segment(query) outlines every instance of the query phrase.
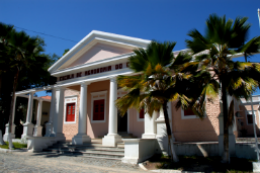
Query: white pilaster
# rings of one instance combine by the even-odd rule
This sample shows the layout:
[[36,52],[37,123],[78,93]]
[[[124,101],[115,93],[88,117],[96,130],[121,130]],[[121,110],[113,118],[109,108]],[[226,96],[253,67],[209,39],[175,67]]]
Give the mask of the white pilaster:
[[42,136],[42,128],[41,124],[42,114],[42,102],[44,102],[40,99],[38,100],[37,113],[37,120],[36,120],[37,122],[35,127],[34,128],[34,132],[33,136],[38,136],[38,137]]
[[33,104],[33,98],[34,92],[30,92],[32,93],[29,93],[28,104],[27,110],[26,123],[22,126],[24,126],[23,130],[22,139],[25,139],[25,141],[28,136],[32,136],[33,126],[33,124],[31,122],[32,118]]
[[[11,138],[15,138],[15,126],[14,122],[15,116],[16,100],[17,97],[15,95],[14,102],[12,113],[13,117],[12,115],[12,127],[10,135],[11,135]],[[3,139],[4,141],[8,141],[9,131],[9,123],[7,123],[6,126],[5,135],[4,133]]]
[[83,83],[81,84],[80,97],[80,107],[79,112],[78,129],[78,134],[73,137],[72,142],[73,144],[77,144],[78,145],[82,144],[86,142],[90,142],[91,141],[90,137],[86,134],[87,114],[87,108],[86,110],[87,104],[87,83]]
[[47,124],[46,122],[46,130],[45,137],[55,136],[53,130],[53,125],[54,119],[53,121],[55,114],[56,116],[56,91],[53,87],[52,91],[51,104],[49,114],[49,120]]
[[110,85],[109,102],[109,122],[108,133],[102,140],[102,145],[107,146],[116,146],[117,142],[122,141],[121,136],[120,137],[117,133],[117,109],[115,103],[115,102],[117,98],[117,84],[116,77],[112,77],[114,78],[110,78]]
[[64,106],[64,94],[65,88],[60,87],[60,88],[57,89],[56,94],[57,101],[56,104],[56,113],[54,119],[54,127],[53,132],[54,130],[55,137],[57,141],[64,141],[65,139],[65,137],[62,131],[63,129],[63,122]]
[[145,113],[144,118],[144,134],[142,134],[142,138],[149,139],[155,139],[156,137],[157,130],[156,127],[155,121],[157,117],[157,113],[155,111],[152,116],[151,118],[150,115],[147,113]]

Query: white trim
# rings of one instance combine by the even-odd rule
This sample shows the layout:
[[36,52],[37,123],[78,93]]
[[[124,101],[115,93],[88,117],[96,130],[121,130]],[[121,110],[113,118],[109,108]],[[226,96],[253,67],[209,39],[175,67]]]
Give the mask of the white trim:
[[[143,119],[139,118],[140,116],[140,111],[139,110],[135,110],[137,111],[137,122],[143,122],[144,120],[144,118],[141,118]],[[144,113],[144,117],[145,117],[145,111]]]
[[184,111],[181,107],[181,118],[184,119],[194,119],[199,118],[195,115],[192,115],[184,116]]
[[107,66],[109,62],[109,65],[112,65],[118,61],[120,61],[120,63],[123,59],[126,63],[127,61],[127,59],[131,56],[135,54],[133,53],[128,53],[126,54],[125,54],[117,56],[110,58],[100,60],[88,63],[87,64],[83,64],[71,67],[64,69],[58,70],[51,74],[52,75],[57,77],[62,76],[67,74],[65,73],[76,73],[81,71],[82,70],[87,71],[85,70],[90,70],[85,68],[90,68],[90,67],[94,69],[95,68],[99,68],[95,66],[105,65]]
[[135,75],[132,70],[128,68],[124,68],[124,69],[115,70],[103,73],[100,73],[87,76],[80,77],[67,80],[61,81],[57,81],[57,85],[54,87],[61,87],[59,86],[67,87],[80,84],[81,83],[89,82],[92,83],[94,82],[108,80],[108,78],[114,77],[120,75]]
[[[77,104],[78,96],[76,95],[71,95],[73,96],[68,96],[64,97],[64,114],[63,112],[64,119],[63,117],[64,121],[63,120],[64,124],[74,124],[76,123],[77,115]],[[67,122],[66,119],[66,114],[67,104],[70,103],[75,103],[75,119],[72,123],[71,121]],[[71,100],[66,100],[69,99]],[[77,100],[72,100],[75,99]]]
[[87,46],[91,47],[93,46],[95,42],[111,42],[115,44],[119,44],[123,46],[123,45],[131,47],[141,47],[145,48],[151,41],[149,40],[141,39],[127,36],[110,33],[99,31],[92,30],[86,37],[85,37],[80,41],[72,48],[71,48],[69,52],[68,52],[56,62],[47,70],[51,73],[52,73],[59,68],[65,64],[72,57],[77,57],[76,54],[81,53],[79,52]]
[[[106,113],[107,105],[106,106],[107,102],[107,91],[101,91],[99,92],[92,92],[91,95],[91,123],[105,123],[106,121],[106,117],[107,117]],[[100,99],[104,99],[104,120],[93,120],[93,106],[94,100],[102,100]],[[93,97],[98,96],[95,98]],[[103,96],[104,95],[106,96]]]

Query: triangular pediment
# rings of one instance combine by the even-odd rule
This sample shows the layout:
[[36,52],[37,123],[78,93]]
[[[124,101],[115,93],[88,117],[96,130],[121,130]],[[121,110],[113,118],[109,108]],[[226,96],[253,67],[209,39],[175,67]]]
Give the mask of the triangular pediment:
[[67,53],[51,66],[48,70],[53,76],[58,73],[62,73],[65,70],[70,69],[74,67],[77,68],[82,65],[87,65],[92,63],[99,62],[106,59],[110,59],[114,57],[125,56],[132,53],[133,49],[140,48],[146,48],[150,41],[151,40],[147,40],[131,37],[110,33],[99,31],[93,31],[85,37],[72,48]]
[[89,49],[79,57],[71,63],[59,69],[64,69],[72,67],[86,64],[91,63],[96,61],[100,61],[105,59],[114,57],[129,53],[133,52],[132,51],[132,49],[130,47],[129,49],[116,46],[112,45],[105,44],[101,43],[96,43],[94,46]]

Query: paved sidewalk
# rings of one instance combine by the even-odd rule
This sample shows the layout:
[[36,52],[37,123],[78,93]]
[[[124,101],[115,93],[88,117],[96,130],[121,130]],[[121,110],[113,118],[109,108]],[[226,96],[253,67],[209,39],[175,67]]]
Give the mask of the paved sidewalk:
[[146,172],[148,172],[141,169],[136,165],[126,164],[120,161],[99,159],[87,158],[82,157],[68,156],[56,154],[31,153],[25,152],[20,152],[18,153],[0,153],[0,172],[7,173],[38,172],[51,173],[49,172],[62,173],[78,172],[87,173],[116,173],[118,172],[123,173]]

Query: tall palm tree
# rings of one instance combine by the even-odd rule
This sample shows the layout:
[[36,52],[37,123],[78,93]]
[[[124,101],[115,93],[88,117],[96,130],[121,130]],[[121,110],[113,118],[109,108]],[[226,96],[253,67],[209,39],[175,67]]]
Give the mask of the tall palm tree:
[[[205,102],[208,95],[213,96],[218,96],[219,91],[221,93],[223,121],[224,125],[224,150],[222,160],[224,163],[230,162],[229,150],[228,127],[232,124],[234,115],[229,107],[233,105],[233,102],[228,106],[227,97],[229,95],[238,99],[242,97],[248,99],[252,92],[256,90],[259,86],[260,80],[259,76],[260,74],[260,65],[257,63],[250,63],[236,62],[232,61],[232,57],[240,53],[244,53],[245,49],[247,50],[246,55],[258,50],[252,48],[257,44],[243,44],[245,43],[250,25],[246,23],[247,18],[236,18],[236,20],[226,20],[225,16],[223,17],[219,17],[215,15],[210,15],[208,20],[206,22],[207,25],[205,35],[202,35],[197,29],[193,30],[188,34],[191,38],[191,40],[186,40],[187,47],[191,49],[193,56],[193,61],[186,64],[184,68],[191,67],[195,69],[194,74],[194,80],[201,80],[200,86],[203,82],[202,92],[193,106],[199,109]],[[259,44],[259,43],[251,40],[247,43],[253,42]],[[259,37],[256,37],[255,40],[259,40]]]
[[163,109],[166,127],[166,130],[168,137],[169,146],[171,150],[171,154],[173,161],[178,162],[178,158],[174,151],[173,144],[173,137],[169,122],[169,118],[167,110],[167,104],[169,101],[178,100],[176,105],[179,109],[180,106],[187,107],[189,100],[184,93],[187,92],[187,87],[190,83],[188,77],[189,77],[179,71],[179,66],[186,62],[190,61],[190,57],[185,55],[181,53],[175,58],[173,53],[173,49],[176,43],[174,42],[168,42],[160,43],[153,41],[148,45],[147,50],[143,49],[134,50],[135,55],[129,58],[130,67],[134,72],[139,73],[139,75],[133,76],[118,76],[118,85],[129,93],[117,100],[116,105],[123,116],[127,110],[132,107],[138,109],[145,108],[145,110],[151,117],[154,111],[159,112],[161,108]]
[[[28,36],[25,32],[18,32],[13,29],[12,29],[8,31],[8,37],[7,39],[3,37],[0,38],[0,45],[2,49],[0,53],[1,60],[5,59],[4,60],[4,62],[0,61],[0,66],[4,68],[0,68],[0,75],[1,73],[5,73],[8,71],[12,71],[13,76],[9,76],[14,78],[13,79],[13,89],[10,109],[9,116],[9,128],[8,130],[9,134],[11,133],[12,125],[12,112],[14,104],[15,93],[18,82],[20,72],[24,69],[29,69],[36,64],[39,64],[34,62],[39,61],[43,62],[47,61],[46,57],[39,55],[41,54],[39,53],[43,51],[42,44],[42,40]],[[8,137],[9,145],[9,149],[13,148],[11,135],[10,134]],[[0,28],[4,28],[4,26],[2,27]]]

